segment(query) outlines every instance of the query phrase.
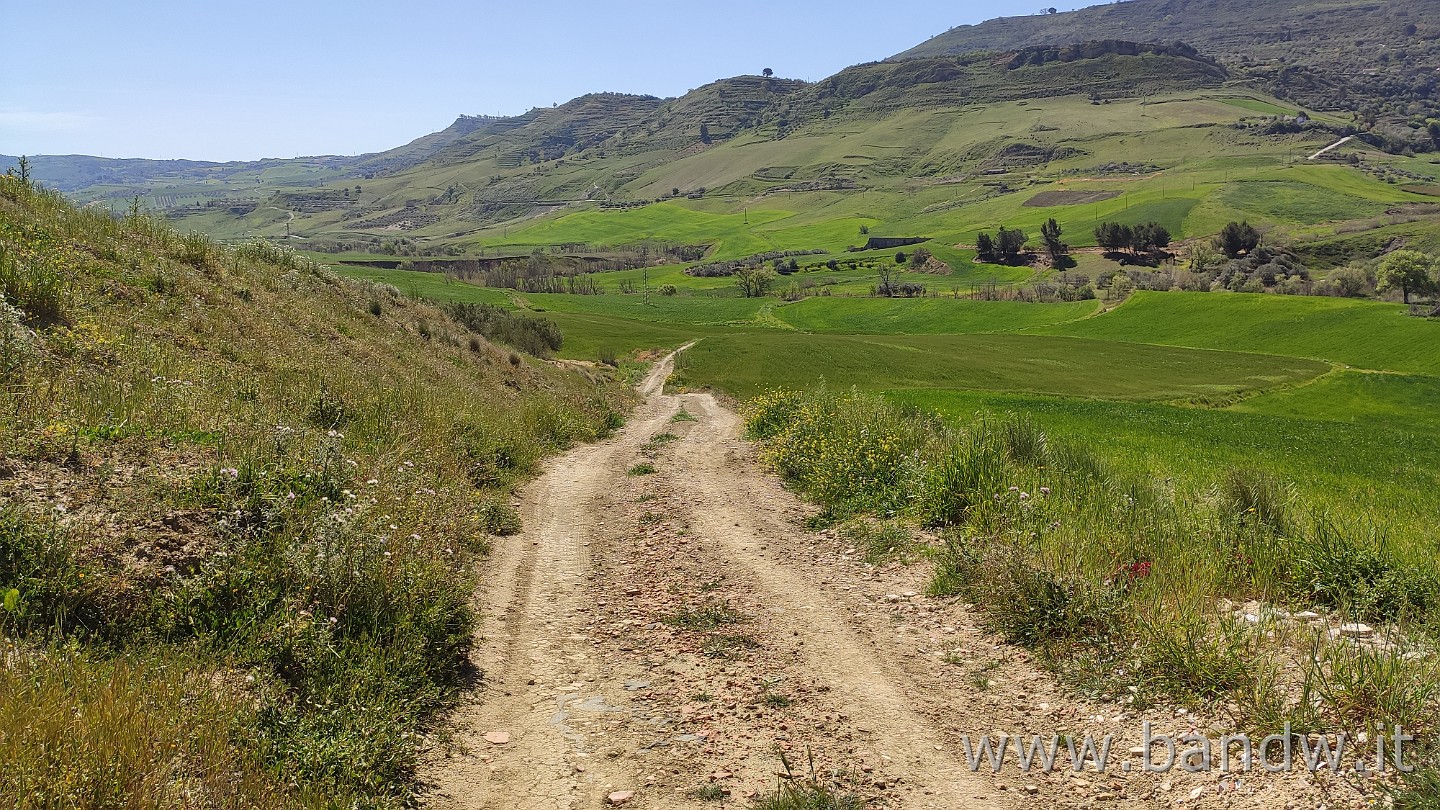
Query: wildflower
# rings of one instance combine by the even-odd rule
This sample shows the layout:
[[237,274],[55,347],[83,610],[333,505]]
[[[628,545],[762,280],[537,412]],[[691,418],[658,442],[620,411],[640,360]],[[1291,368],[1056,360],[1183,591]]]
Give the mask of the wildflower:
[[1043,486],[1039,488],[1039,492],[1043,495],[1047,495],[1051,494],[1051,488]]
[[1019,488],[1016,486],[1012,486],[1008,488],[1010,492],[1018,492]]
[[1021,491],[1019,494],[1019,498],[1022,500],[1026,500],[1030,497],[1027,492]]
[[333,616],[328,619],[329,623],[333,625],[337,623],[338,621],[339,620],[335,617]]
[[378,479],[371,478],[366,481],[366,485],[373,486],[379,484]]
[[288,501],[293,501],[297,498],[296,494],[292,491],[288,491],[286,497]]
[[222,468],[220,471],[221,474],[227,477],[232,481],[238,479],[238,469],[232,467],[228,468]]
[[411,540],[417,541],[421,540],[421,536],[417,533],[413,533],[409,536]]

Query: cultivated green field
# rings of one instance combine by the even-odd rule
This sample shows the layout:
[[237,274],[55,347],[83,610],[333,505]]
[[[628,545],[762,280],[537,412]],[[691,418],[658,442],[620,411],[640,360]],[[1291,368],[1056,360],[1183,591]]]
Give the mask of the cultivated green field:
[[1337,298],[1201,293],[1139,293],[1101,317],[1043,328],[1045,332],[1109,340],[1280,354],[1315,358],[1368,370],[1433,374],[1440,372],[1440,325],[1431,320],[1408,317],[1400,305]]
[[1227,398],[1244,392],[1302,382],[1324,372],[1324,364],[1303,359],[1151,346],[1129,346],[1105,341],[1008,334],[894,336],[807,335],[776,333],[764,335],[720,336],[705,339],[684,355],[681,384],[714,386],[739,397],[750,396],[774,386],[803,388],[823,383],[832,387],[877,390],[908,388],[1020,391],[1122,400],[1203,400]]

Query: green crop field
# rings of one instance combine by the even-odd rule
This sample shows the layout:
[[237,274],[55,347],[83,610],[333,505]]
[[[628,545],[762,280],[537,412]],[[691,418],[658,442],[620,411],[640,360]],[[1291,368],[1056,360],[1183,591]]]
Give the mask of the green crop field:
[[1188,293],[1141,293],[1101,317],[1043,328],[1045,332],[1120,341],[1312,357],[1364,369],[1429,374],[1440,374],[1440,323],[1405,316],[1403,306],[1346,299],[1289,296]]
[[822,383],[840,389],[854,387],[862,389],[923,388],[1021,391],[1123,400],[1167,400],[1220,399],[1248,391],[1300,382],[1325,372],[1326,365],[1304,359],[1121,344],[1115,342],[1012,334],[948,335],[808,335],[781,333],[707,337],[685,354],[681,367],[683,384],[712,385],[742,398],[773,387],[801,388]]
[[1090,316],[1098,311],[1100,305],[1094,301],[1057,304],[1034,304],[1010,302],[988,302],[963,299],[931,298],[915,300],[876,298],[855,299],[818,297],[776,308],[776,316],[801,331],[858,334],[950,334],[1013,331],[1024,328],[1055,324]]

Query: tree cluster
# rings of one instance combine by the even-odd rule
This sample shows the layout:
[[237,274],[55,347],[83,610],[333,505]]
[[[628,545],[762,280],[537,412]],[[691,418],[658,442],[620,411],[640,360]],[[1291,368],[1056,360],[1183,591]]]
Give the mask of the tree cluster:
[[1024,250],[1027,238],[1021,229],[1011,229],[1001,226],[993,239],[987,232],[981,232],[977,237],[977,260],[984,262],[1011,264],[1020,263],[1020,258]]
[[1258,230],[1244,221],[1238,222],[1231,221],[1225,225],[1216,240],[1216,246],[1228,259],[1235,259],[1253,252],[1259,245],[1261,241],[1261,235]]
[[1041,226],[1041,234],[1044,245],[1044,249],[1050,261],[1051,267],[1055,269],[1063,269],[1069,265],[1069,245],[1061,240],[1063,232],[1061,227],[1053,217]]
[[1168,230],[1157,222],[1153,221],[1134,225],[1106,221],[1096,228],[1094,232],[1097,244],[1110,253],[1125,251],[1137,257],[1142,256],[1157,258],[1169,247],[1172,237]]

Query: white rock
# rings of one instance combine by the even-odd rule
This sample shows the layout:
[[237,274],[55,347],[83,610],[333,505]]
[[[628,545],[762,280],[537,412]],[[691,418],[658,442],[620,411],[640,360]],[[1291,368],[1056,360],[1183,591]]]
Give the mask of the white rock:
[[1352,638],[1368,638],[1374,634],[1373,628],[1363,623],[1350,623],[1343,624],[1338,628],[1340,635]]

